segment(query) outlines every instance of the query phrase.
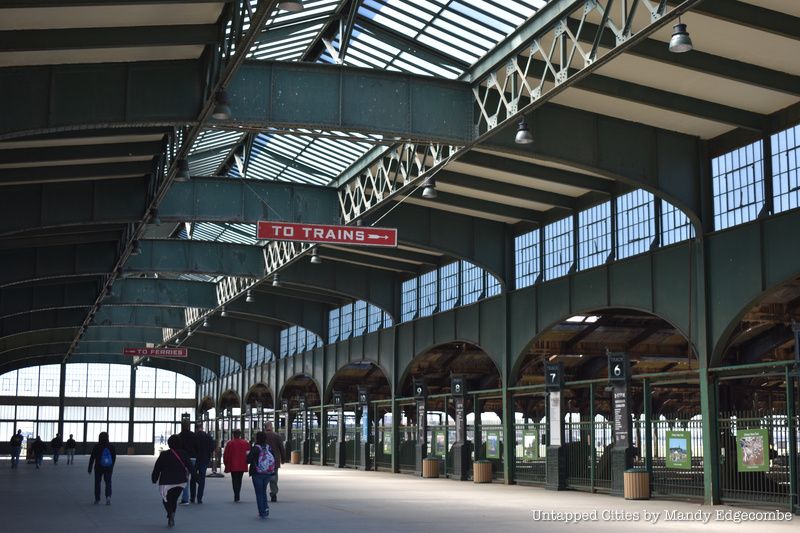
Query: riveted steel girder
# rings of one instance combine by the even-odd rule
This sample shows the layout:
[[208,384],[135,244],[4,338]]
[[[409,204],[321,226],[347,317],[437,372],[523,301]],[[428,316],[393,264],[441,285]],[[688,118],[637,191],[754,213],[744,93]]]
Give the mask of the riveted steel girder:
[[382,225],[399,228],[398,237],[401,242],[418,248],[431,250],[473,263],[490,272],[503,283],[507,282],[507,265],[506,252],[510,237],[507,226],[502,223],[408,204],[404,204],[385,216],[381,221]]
[[70,283],[40,286],[18,287],[12,287],[0,289],[0,319],[18,314],[54,309],[78,308],[85,308],[91,306],[96,300],[98,286],[96,282],[86,282]]
[[204,221],[254,223],[260,220],[270,220],[327,224],[338,224],[340,215],[337,191],[332,188],[272,181],[220,178],[193,177],[190,181],[172,185],[159,207],[159,216],[162,221],[187,222]]
[[115,263],[117,242],[101,243],[7,250],[0,251],[0,287],[40,280],[103,275],[111,272]]
[[103,300],[103,305],[135,305],[152,306],[214,308],[217,304],[217,297],[214,283],[183,280],[161,279],[146,279],[124,278],[118,280],[114,283],[112,293]]
[[36,346],[69,343],[74,337],[78,330],[77,326],[58,329],[46,329],[38,331],[29,331],[13,335],[0,339],[0,358],[4,358],[6,353],[27,347]]
[[139,255],[130,257],[124,267],[124,271],[128,273],[174,273],[220,275],[239,277],[257,278],[263,275],[264,266],[263,253],[261,247],[226,243],[180,240],[143,240],[141,244],[141,251]]
[[0,224],[0,237],[33,229],[51,229],[79,225],[132,223],[141,219],[145,210],[147,184],[145,179],[136,179],[120,179],[105,181],[91,181],[72,183],[52,183],[29,186],[19,186],[4,188],[0,194],[0,210],[3,214]]
[[83,321],[88,311],[88,306],[65,309],[50,309],[46,310],[20,314],[0,319],[0,338],[6,337],[20,333],[48,329],[53,329],[69,327],[79,327]]
[[92,326],[116,326],[139,327],[170,328],[182,328],[185,324],[185,315],[184,310],[178,307],[125,306],[105,305],[98,310],[93,317]]
[[[287,63],[263,61],[250,61],[242,64],[227,87],[233,117],[229,120],[215,122],[218,127],[261,131],[271,128],[301,128],[362,132],[422,141],[463,142],[472,137],[472,92],[467,83],[399,73],[311,63]],[[161,61],[154,62],[18,67],[3,69],[0,73],[0,100],[14,103],[5,113],[0,128],[0,139],[47,132],[100,127],[177,125],[196,124],[203,103],[204,71],[199,61]]]

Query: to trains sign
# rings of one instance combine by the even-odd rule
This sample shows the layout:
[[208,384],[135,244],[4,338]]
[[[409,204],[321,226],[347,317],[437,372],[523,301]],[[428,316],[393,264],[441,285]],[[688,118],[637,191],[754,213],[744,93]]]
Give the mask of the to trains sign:
[[341,244],[365,246],[397,247],[397,229],[354,226],[342,226],[292,223],[264,221],[259,221],[257,227],[257,239],[262,240],[268,240]]

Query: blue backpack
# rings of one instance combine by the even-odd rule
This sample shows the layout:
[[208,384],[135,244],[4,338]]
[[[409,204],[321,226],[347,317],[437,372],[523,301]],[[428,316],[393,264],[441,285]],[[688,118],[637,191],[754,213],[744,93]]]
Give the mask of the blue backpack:
[[112,455],[109,448],[105,447],[102,452],[99,461],[99,465],[103,467],[111,467],[113,463]]
[[275,470],[275,462],[274,457],[268,445],[263,447],[257,446],[258,450],[258,458],[255,467],[256,473],[261,474],[274,474]]

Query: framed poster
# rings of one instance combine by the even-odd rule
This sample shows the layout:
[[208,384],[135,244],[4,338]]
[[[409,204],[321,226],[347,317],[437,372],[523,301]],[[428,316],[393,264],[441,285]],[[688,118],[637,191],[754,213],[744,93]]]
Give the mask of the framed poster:
[[739,431],[736,438],[737,446],[737,463],[739,472],[749,472],[758,471],[765,472],[769,470],[769,435],[767,429],[748,429]]
[[392,435],[391,431],[383,432],[383,455],[392,455]]
[[436,430],[432,432],[433,444],[433,454],[437,456],[446,456],[446,436],[444,431],[440,430]]
[[489,431],[485,434],[487,435],[486,442],[486,457],[489,459],[500,459],[500,449],[499,432],[495,431]]
[[539,445],[537,432],[533,431],[523,431],[522,437],[523,443],[523,459],[528,460],[532,460],[539,459]]
[[691,440],[689,431],[666,431],[667,446],[666,467],[672,469],[691,469]]

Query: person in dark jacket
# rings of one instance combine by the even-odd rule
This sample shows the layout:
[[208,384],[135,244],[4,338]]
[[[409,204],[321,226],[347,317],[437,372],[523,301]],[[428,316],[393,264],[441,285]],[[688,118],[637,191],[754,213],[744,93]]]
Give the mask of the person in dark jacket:
[[105,486],[106,506],[111,504],[113,468],[116,460],[116,454],[115,447],[109,441],[109,437],[107,432],[101,432],[98,438],[98,442],[93,448],[89,459],[88,472],[91,474],[93,467],[95,472],[95,482],[94,487],[95,491],[95,504],[99,503],[100,499],[101,479],[105,479]]
[[65,450],[67,457],[67,464],[74,464],[74,457],[76,449],[76,442],[71,433],[69,437],[65,444]]
[[59,432],[50,442],[53,455],[53,464],[57,466],[61,448],[63,445],[63,441],[62,437]]
[[[215,446],[214,440],[208,433],[204,432],[202,423],[197,423],[195,427],[195,433],[197,450],[196,471],[197,488],[196,497],[196,502],[202,505],[205,484],[206,474]],[[192,492],[191,496],[194,501],[195,494]],[[195,488],[193,483],[192,488]]]
[[282,464],[287,461],[286,451],[283,440],[280,435],[274,432],[272,423],[268,421],[265,425],[266,442],[270,447],[275,460],[276,466],[275,472],[270,481],[270,499],[273,503],[277,501],[278,485],[278,470]]
[[40,469],[42,463],[45,450],[45,444],[38,435],[34,440],[32,447],[35,459],[36,470]]
[[169,449],[161,452],[155,464],[151,477],[153,483],[158,483],[163,505],[167,512],[168,526],[173,528],[178,499],[185,488],[188,480],[192,477],[189,468],[189,457],[181,447],[182,443],[179,435],[172,435],[168,440]]
[[12,436],[10,440],[11,454],[11,468],[15,469],[18,467],[19,459],[21,452],[23,441],[22,431],[20,428],[17,433]]
[[[197,449],[197,442],[196,435],[191,431],[189,421],[182,421],[182,429],[179,435],[181,449],[185,452],[188,457],[190,462],[187,466],[192,472],[196,469]],[[191,479],[182,493],[181,504],[188,504],[191,493],[191,503],[195,503],[196,491],[196,482]]]

